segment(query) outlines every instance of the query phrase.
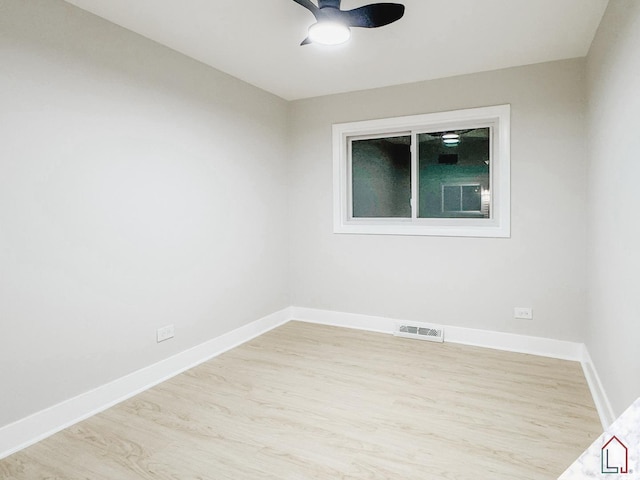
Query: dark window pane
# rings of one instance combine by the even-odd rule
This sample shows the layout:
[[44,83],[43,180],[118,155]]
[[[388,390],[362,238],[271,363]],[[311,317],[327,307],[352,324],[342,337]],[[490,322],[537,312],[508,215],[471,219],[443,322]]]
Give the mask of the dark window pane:
[[461,201],[461,190],[459,186],[444,186],[442,194],[443,194],[443,212],[455,212],[460,211]]
[[418,217],[423,218],[489,218],[491,198],[490,191],[490,146],[491,128],[483,128],[433,132],[418,135],[418,188],[419,194]]
[[481,187],[478,185],[471,186],[462,186],[462,211],[481,211]]
[[352,151],[352,190],[353,210],[352,214],[354,218],[364,218],[411,217],[411,169],[410,136],[400,136],[378,139],[354,140],[351,145]]

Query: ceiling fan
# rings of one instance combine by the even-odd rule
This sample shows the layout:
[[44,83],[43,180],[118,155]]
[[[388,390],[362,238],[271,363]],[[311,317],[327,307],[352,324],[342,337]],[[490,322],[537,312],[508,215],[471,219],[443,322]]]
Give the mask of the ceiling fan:
[[317,43],[327,45],[334,45],[343,43],[350,38],[350,27],[376,28],[392,23],[400,19],[404,14],[405,9],[404,5],[395,3],[382,3],[372,4],[350,10],[340,10],[341,0],[317,0],[317,5],[310,0],[293,0],[307,9],[315,16],[317,22],[309,27],[309,35],[300,45],[306,45],[312,43]]

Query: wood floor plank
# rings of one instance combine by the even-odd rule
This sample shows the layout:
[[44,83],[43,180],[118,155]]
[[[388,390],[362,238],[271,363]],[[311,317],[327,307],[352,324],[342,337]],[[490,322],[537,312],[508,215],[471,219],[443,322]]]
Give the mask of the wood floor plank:
[[258,479],[428,480],[432,479],[471,480],[555,479],[601,432],[597,414],[579,363],[452,344],[436,344],[341,328],[291,322],[14,455],[0,462],[0,478],[13,480]]

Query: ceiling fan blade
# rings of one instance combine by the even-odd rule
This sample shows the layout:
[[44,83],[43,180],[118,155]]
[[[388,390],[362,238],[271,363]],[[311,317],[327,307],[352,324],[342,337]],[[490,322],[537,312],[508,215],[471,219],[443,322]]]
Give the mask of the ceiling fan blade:
[[381,3],[377,4],[373,4],[342,12],[343,17],[349,26],[356,27],[372,28],[384,26],[399,20],[404,14],[405,10],[405,6],[401,4],[389,3]]
[[311,11],[312,14],[317,17],[318,11],[319,13],[319,8],[310,0],[292,0],[295,2]]
[[326,7],[337,8],[335,9],[340,9],[341,1],[342,0],[318,0],[318,7],[321,9]]

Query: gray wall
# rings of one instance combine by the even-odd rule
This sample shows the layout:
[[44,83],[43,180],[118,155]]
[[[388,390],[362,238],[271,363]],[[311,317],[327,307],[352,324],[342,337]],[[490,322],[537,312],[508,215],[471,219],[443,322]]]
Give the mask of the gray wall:
[[640,308],[637,302],[640,289],[640,224],[638,211],[640,204],[640,187],[637,181],[640,175],[640,4],[637,0],[611,0],[588,57],[588,105],[589,197],[589,315],[587,345],[616,415],[622,413],[640,394]]
[[[0,389],[0,426],[208,340],[289,305],[286,265],[286,127],[286,102],[58,0],[0,0]],[[171,341],[156,345],[155,328],[174,323],[177,337]]]
[[[1,426],[290,305],[403,318],[579,341],[586,340],[617,414],[639,395],[638,308],[633,302],[640,264],[637,179],[639,142],[640,4],[632,0],[612,1],[588,59],[558,62],[288,103],[58,0],[0,0],[0,349],[0,386],[0,421]],[[332,233],[331,125],[335,123],[500,104],[512,103],[512,239],[495,239],[337,235]],[[156,345],[155,328],[171,323],[176,325],[176,339]],[[534,321],[513,320],[513,306],[533,306]],[[588,134],[584,117],[589,92]],[[586,252],[587,216],[591,243]]]
[[[582,341],[586,311],[586,241],[586,179],[584,107],[585,103],[584,60],[571,60],[367,91],[292,102],[290,114],[290,144],[291,277],[293,303],[300,306],[424,321],[578,341]],[[332,175],[331,124],[337,123],[501,104],[512,104],[512,239],[502,239],[341,235],[332,234]],[[514,306],[533,306],[534,321],[513,320]]]

